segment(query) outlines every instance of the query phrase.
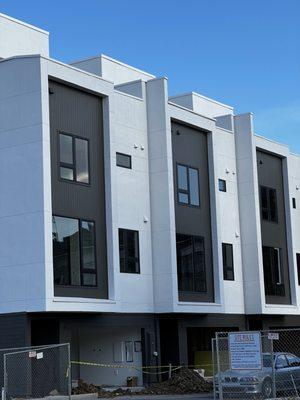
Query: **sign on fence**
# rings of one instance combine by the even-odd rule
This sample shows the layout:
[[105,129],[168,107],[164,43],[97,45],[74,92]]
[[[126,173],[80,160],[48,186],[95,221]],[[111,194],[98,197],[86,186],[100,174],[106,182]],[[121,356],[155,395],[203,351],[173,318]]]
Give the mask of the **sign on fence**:
[[4,386],[4,400],[34,398],[43,398],[54,394],[71,398],[71,375],[70,352],[70,348],[69,344],[60,344],[31,348],[27,348],[14,351],[5,351],[3,358]]
[[230,363],[231,370],[261,370],[262,368],[261,336],[260,332],[250,332],[246,333],[229,333],[229,341]]

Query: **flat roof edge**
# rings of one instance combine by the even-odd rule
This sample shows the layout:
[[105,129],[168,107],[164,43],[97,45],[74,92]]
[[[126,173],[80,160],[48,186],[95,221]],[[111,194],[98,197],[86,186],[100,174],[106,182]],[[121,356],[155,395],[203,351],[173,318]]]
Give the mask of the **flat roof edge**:
[[39,32],[48,36],[49,36],[49,32],[45,30],[35,26],[22,21],[14,18],[5,14],[1,13],[0,12],[0,17],[1,17],[8,20],[18,24]]
[[186,92],[182,94],[177,95],[169,97],[170,100],[175,99],[179,97],[181,97],[193,95],[201,98],[208,101],[219,105],[227,108],[231,110],[235,110],[233,109],[235,108],[226,104],[213,99],[205,96],[193,91],[189,92]]
[[72,63],[68,63],[71,65],[75,64],[92,60],[96,59],[100,59],[102,58],[130,69],[143,74],[149,76],[149,78],[156,78],[156,76],[145,71],[137,68],[118,60],[108,56],[104,54],[100,54],[98,55],[89,57],[71,62]]

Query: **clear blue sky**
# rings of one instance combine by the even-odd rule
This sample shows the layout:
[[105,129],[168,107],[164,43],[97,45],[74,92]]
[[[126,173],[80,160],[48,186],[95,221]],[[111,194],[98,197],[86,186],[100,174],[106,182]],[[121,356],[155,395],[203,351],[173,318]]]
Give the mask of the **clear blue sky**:
[[0,12],[7,14],[50,31],[51,51],[52,57],[67,62],[103,53],[159,76],[168,76],[170,93],[175,94],[192,90],[234,106],[237,112],[253,111],[255,115],[254,126],[257,133],[290,145],[292,151],[300,153],[300,0],[148,0],[8,0],[0,2]]

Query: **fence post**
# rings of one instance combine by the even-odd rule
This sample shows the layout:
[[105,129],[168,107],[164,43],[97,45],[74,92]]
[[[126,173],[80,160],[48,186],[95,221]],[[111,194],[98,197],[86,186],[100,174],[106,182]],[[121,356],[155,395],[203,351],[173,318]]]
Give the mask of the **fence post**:
[[71,400],[72,388],[72,379],[71,374],[72,376],[71,363],[70,346],[69,342],[67,347],[68,351],[68,394],[69,400]]
[[276,397],[276,382],[275,365],[274,349],[273,344],[273,337],[271,340],[271,351],[272,367],[272,371],[273,393],[273,397]]
[[223,391],[222,384],[221,373],[220,367],[219,350],[219,336],[217,332],[216,337],[216,352],[218,372],[217,371],[218,380],[218,384],[219,400],[223,400]]
[[6,400],[7,383],[7,375],[6,360],[6,356],[4,353],[3,358],[3,375],[4,385],[2,393],[3,397],[2,395],[3,400]]
[[168,379],[171,379],[172,375],[172,365],[170,362],[169,365]]
[[214,400],[216,400],[216,388],[215,379],[216,381],[215,372],[215,342],[215,338],[212,338],[211,342],[212,350],[212,355],[213,377],[213,388],[214,396]]

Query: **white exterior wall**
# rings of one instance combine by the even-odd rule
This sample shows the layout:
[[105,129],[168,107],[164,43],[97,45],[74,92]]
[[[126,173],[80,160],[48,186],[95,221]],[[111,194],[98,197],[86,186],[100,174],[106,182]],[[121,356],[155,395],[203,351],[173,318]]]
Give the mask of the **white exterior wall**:
[[176,257],[176,243],[173,176],[171,132],[170,116],[167,103],[168,99],[167,94],[167,80],[163,78],[152,80],[147,83],[147,107],[148,129],[150,195],[151,203],[152,235],[153,271],[154,295],[155,304],[153,309],[157,312],[172,312],[178,300]]
[[[215,132],[215,146],[214,150],[216,154],[216,174],[217,178],[215,183],[217,196],[217,201],[218,223],[220,227],[219,244],[219,250],[222,255],[222,243],[231,243],[233,246],[234,270],[234,281],[224,281],[222,267],[220,273],[221,273],[220,280],[224,288],[224,309],[229,313],[233,313],[244,314],[243,274],[242,267],[241,240],[239,213],[238,189],[237,180],[237,171],[235,149],[235,142],[234,133],[218,128]],[[222,192],[218,190],[218,179],[224,179],[226,182],[227,192]]]
[[45,223],[48,214],[51,210],[51,196],[46,199],[44,189],[44,148],[49,145],[45,136],[45,117],[42,99],[44,95],[44,88],[42,84],[40,57],[28,57],[5,60],[0,63],[0,161],[1,165],[0,172],[1,189],[0,196],[0,235],[1,239],[0,250],[0,313],[20,311],[37,311],[45,309],[46,296],[45,291],[47,257],[46,250]]
[[[131,327],[113,328],[101,327],[97,332],[97,328],[90,329],[86,328],[81,329],[79,333],[79,359],[93,363],[115,365],[120,365],[124,368],[98,368],[87,366],[80,366],[80,377],[86,382],[98,385],[104,384],[107,386],[127,386],[127,377],[135,375],[138,379],[138,385],[143,386],[142,369],[142,351],[134,351],[134,342],[141,342],[141,328],[132,326]],[[133,347],[133,361],[126,362],[126,342],[131,342]],[[134,366],[140,369],[130,369],[130,366]],[[115,358],[118,353],[119,355],[118,359]],[[116,352],[116,349],[121,350]]]
[[[143,100],[120,92],[115,91],[113,97],[113,104],[114,114],[113,123],[114,129],[111,138],[112,174],[115,174],[116,184],[114,194],[114,204],[115,208],[113,213],[114,241],[118,244],[118,228],[137,230],[139,234],[140,268],[140,274],[132,274],[120,273],[119,262],[119,252],[117,247],[115,256],[116,264],[116,272],[118,283],[118,289],[116,293],[116,299],[119,303],[120,311],[135,312],[153,312],[153,282],[151,236],[151,223],[148,156],[147,125],[145,90],[143,87]],[[132,156],[132,170],[116,166],[116,152],[128,154]]]
[[235,130],[236,152],[239,200],[242,255],[243,274],[245,307],[245,312],[251,314],[260,314],[262,311],[262,303],[264,300],[264,292],[262,262],[260,220],[259,201],[258,184],[256,164],[256,152],[254,142],[252,119],[252,114],[235,115]]
[[45,31],[12,18],[0,13],[0,58],[6,58],[19,55],[40,54],[47,57],[49,56],[49,34]]
[[231,116],[233,113],[233,107],[224,104],[214,100],[206,97],[194,92],[189,93],[177,96],[171,96],[170,101],[186,108],[190,109],[199,114],[205,116],[209,118],[215,118],[221,116],[230,114]]
[[140,70],[131,66],[109,57],[105,55],[99,55],[101,56],[93,57],[88,59],[82,60],[77,61],[72,63],[73,66],[94,74],[100,76],[105,79],[112,81],[116,85],[142,79],[143,81],[147,81],[155,78],[155,76],[146,72]]

